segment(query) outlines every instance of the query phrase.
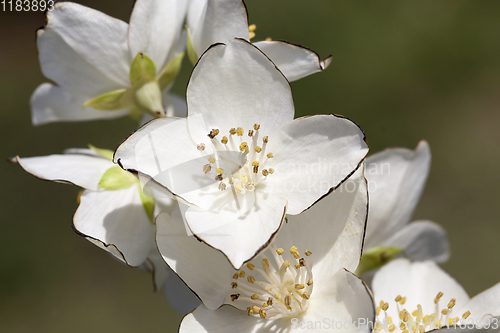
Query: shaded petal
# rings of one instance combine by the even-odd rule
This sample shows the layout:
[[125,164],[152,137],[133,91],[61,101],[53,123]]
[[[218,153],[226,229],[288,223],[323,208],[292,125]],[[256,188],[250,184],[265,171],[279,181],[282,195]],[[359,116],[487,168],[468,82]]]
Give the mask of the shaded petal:
[[134,3],[134,8],[131,15],[128,36],[128,40],[130,48],[130,55],[133,59],[140,51],[153,60],[156,66],[158,73],[166,64],[166,59],[172,49],[177,41],[178,36],[180,35],[186,12],[188,0],[139,0]]
[[272,332],[286,332],[291,325],[290,319],[286,318],[275,320],[270,320],[262,319],[247,315],[245,311],[239,310],[230,306],[224,306],[217,310],[209,310],[202,304],[193,312],[184,317],[179,328],[179,333],[200,333],[204,332],[211,333],[232,333],[236,332],[243,333]]
[[149,272],[152,274],[154,289],[157,290],[163,286],[166,282],[167,278],[172,274],[174,274],[165,262],[162,257],[157,248],[155,243],[149,254],[147,258],[138,268]]
[[[376,305],[382,300],[386,301],[392,301],[399,295],[407,297],[405,308],[415,310],[420,303],[423,313],[433,313],[435,310],[434,298],[441,291],[444,295],[440,302],[441,308],[445,306],[452,297],[456,299],[457,308],[461,307],[470,300],[465,290],[450,276],[432,261],[418,262],[411,263],[408,259],[401,258],[393,260],[381,268],[375,275],[373,279],[372,287]],[[399,315],[396,307],[390,306],[388,310],[388,315],[397,319]],[[451,316],[456,317],[453,311]]]
[[389,239],[381,244],[383,246],[391,246],[398,247],[404,250],[407,256],[413,261],[417,261],[432,260],[439,263],[447,261],[450,255],[448,242],[446,232],[442,227],[435,223],[430,221],[416,221],[409,224],[397,232]]
[[23,169],[37,177],[46,180],[58,182],[71,183],[81,187],[95,191],[99,189],[98,185],[104,173],[110,168],[114,166],[112,162],[101,157],[94,156],[88,155],[73,154],[61,155],[52,155],[37,157],[20,158],[16,156],[16,161],[20,164]]
[[409,222],[423,190],[429,171],[431,158],[429,146],[426,141],[420,141],[416,149],[412,150],[401,148],[388,149],[368,157],[366,161],[365,176],[368,180],[370,197],[369,222],[367,228],[365,245],[369,248],[378,246]]
[[265,182],[266,190],[288,199],[287,213],[292,215],[300,213],[312,205],[319,199],[338,186],[355,171],[368,151],[363,131],[354,123],[343,117],[332,115],[316,115],[297,119],[282,126],[276,134],[269,138],[267,152],[272,152],[274,157],[268,161],[266,167],[271,167],[276,170]]
[[[308,323],[312,323],[321,322],[324,329],[341,329],[342,332],[371,332],[371,327],[368,323],[373,323],[375,316],[375,310],[371,294],[364,283],[356,276],[348,271],[341,269],[325,284],[320,288],[314,290],[309,301],[310,307],[299,320]],[[306,329],[299,331],[310,332],[317,332],[314,326],[309,330],[305,324]]]
[[175,273],[169,268],[170,273],[166,279],[163,292],[169,304],[181,315],[185,315],[192,311],[199,306],[201,302],[196,296]]
[[246,8],[242,0],[234,0],[202,1],[196,0],[190,4],[188,16],[188,27],[191,33],[194,47],[198,57],[211,45],[215,43],[225,43],[236,37],[243,38],[248,40],[249,34]]
[[317,53],[305,47],[284,41],[260,41],[252,44],[256,46],[268,56],[290,82],[298,80],[311,74],[325,70],[329,65],[331,61],[331,55],[322,61]]
[[[186,213],[186,220],[192,232],[199,238],[211,246],[225,254],[233,266],[238,269],[247,261],[251,259],[264,249],[278,230],[284,218],[286,209],[286,200],[278,196],[260,191],[255,191],[255,202],[244,203],[252,193],[248,193],[238,199],[244,214],[237,210],[209,211],[203,211],[194,207],[190,208]],[[235,205],[237,200],[231,198]],[[211,226],[208,231],[206,225]],[[244,207],[250,208],[246,211]]]
[[100,12],[84,6],[69,2],[64,2],[55,4],[55,9],[47,13],[47,26],[38,32],[37,42],[40,62],[43,74],[65,89],[87,97],[93,95],[97,96],[105,92],[129,86],[128,78],[130,62],[127,41],[127,24],[120,20],[112,18]]
[[187,227],[184,222],[179,209],[171,214],[161,214],[156,218],[157,232],[157,244],[160,252],[167,263],[200,298],[207,307],[214,310],[222,305],[230,289],[230,285],[232,281],[232,277],[235,271],[221,252],[214,250],[187,233]]
[[192,74],[187,90],[187,98],[190,130],[194,141],[198,143],[205,142],[209,144],[207,135],[211,129],[220,129],[221,135],[228,135],[231,128],[242,127],[246,132],[251,129],[257,124],[262,125],[259,131],[263,135],[269,135],[277,131],[280,126],[293,119],[294,113],[293,101],[289,84],[283,75],[276,69],[274,65],[260,50],[243,40],[233,39],[226,45],[216,45],[211,48],[201,57]]
[[77,93],[73,94],[61,88],[48,83],[43,83],[35,90],[30,100],[32,116],[32,121],[33,125],[41,125],[52,122],[67,121],[81,121],[99,119],[112,119],[127,115],[129,109],[124,109],[109,111],[103,111],[95,109],[89,106],[83,107],[84,103],[89,99]]
[[98,240],[106,245],[113,245],[120,251],[127,263],[131,266],[139,266],[146,260],[154,243],[154,239],[155,227],[150,221],[143,207],[139,194],[139,189],[135,185],[131,187],[119,190],[94,192],[95,191],[85,191],[81,197],[81,203],[74,216],[74,226],[77,231],[85,236]]
[[469,302],[458,311],[459,316],[466,311],[472,312],[470,318],[474,320],[483,318],[486,315],[485,319],[491,319],[491,317],[500,317],[500,283],[497,284],[473,297]]
[[343,268],[350,270],[355,270],[360,259],[368,205],[367,189],[362,168],[359,168],[354,175],[339,188],[318,202],[315,206],[298,215],[288,217],[288,223],[284,224],[275,241],[276,246],[288,249],[295,245],[301,253],[307,250],[312,252],[311,257],[313,261],[312,267],[315,287],[319,287],[331,279],[334,273]]

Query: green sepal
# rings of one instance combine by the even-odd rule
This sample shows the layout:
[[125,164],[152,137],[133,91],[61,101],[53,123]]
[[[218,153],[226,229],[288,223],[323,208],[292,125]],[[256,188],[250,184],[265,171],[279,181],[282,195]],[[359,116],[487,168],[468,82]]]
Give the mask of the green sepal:
[[156,67],[153,61],[148,57],[142,53],[138,53],[133,62],[130,69],[129,78],[132,85],[134,86],[138,84],[155,80],[156,76]]
[[364,252],[361,258],[357,269],[355,273],[357,276],[361,276],[363,274],[367,272],[380,267],[385,264],[391,260],[396,256],[402,252],[402,249],[397,247],[377,247]]
[[140,108],[133,106],[129,111],[129,115],[132,119],[138,123],[140,122],[143,112],[143,111],[139,109]]
[[166,67],[165,65],[165,67],[159,75],[157,79],[158,82],[160,87],[160,90],[164,90],[177,76],[181,68],[182,61],[184,56],[184,52],[175,57]]
[[194,48],[194,47],[189,29],[186,26],[185,28],[187,32],[187,54],[189,59],[194,66],[197,63],[198,59],[198,57]]
[[92,150],[108,160],[113,161],[113,157],[114,153],[112,150],[98,148],[92,145],[93,144],[88,144],[88,147]]
[[[152,224],[155,224],[154,216],[155,200],[151,193],[145,194],[142,189],[140,183],[138,184],[139,188],[139,191],[141,200],[144,208],[149,219]],[[150,191],[146,191],[150,188],[145,186],[146,192],[152,192]]]
[[165,115],[165,111],[163,105],[163,97],[159,85],[157,81],[151,81],[146,83],[141,86],[136,90],[134,95],[135,105],[140,109],[145,112],[149,113],[156,117],[161,117]]
[[136,177],[132,174],[122,169],[118,166],[113,166],[105,172],[100,181],[99,184],[100,187],[110,190],[122,189],[130,186],[138,181]]
[[130,93],[128,89],[120,89],[105,93],[91,100],[86,102],[82,107],[90,106],[96,109],[104,111],[112,111],[128,107],[132,104]]

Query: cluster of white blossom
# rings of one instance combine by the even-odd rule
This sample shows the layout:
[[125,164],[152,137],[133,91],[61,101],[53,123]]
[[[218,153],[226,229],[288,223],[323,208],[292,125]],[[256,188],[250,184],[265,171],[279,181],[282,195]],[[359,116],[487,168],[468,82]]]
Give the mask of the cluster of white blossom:
[[[395,332],[412,333],[463,328],[470,331],[494,332],[500,315],[500,283],[471,299],[461,287],[435,264],[448,260],[449,252],[445,230],[431,221],[409,221],[424,187],[430,164],[430,148],[424,140],[414,150],[394,148],[366,157],[368,149],[363,130],[343,115],[321,114],[296,119],[289,82],[326,69],[331,61],[302,46],[268,39],[253,43],[255,25],[249,25],[243,0],[136,0],[129,24],[73,2],[58,2],[47,15],[47,26],[38,32],[39,59],[44,75],[54,83],[42,83],[31,96],[32,124],[112,118],[128,115],[142,125],[113,151],[94,147],[69,149],[62,154],[38,157],[16,157],[13,161],[38,178],[73,184],[83,189],[73,221],[75,231],[128,265],[152,271],[156,287],[165,289],[170,302],[184,315],[179,332],[289,332],[294,329],[315,333],[323,323],[343,332]],[[184,98],[169,93],[186,54],[194,66]],[[334,323],[350,323],[339,328]]]

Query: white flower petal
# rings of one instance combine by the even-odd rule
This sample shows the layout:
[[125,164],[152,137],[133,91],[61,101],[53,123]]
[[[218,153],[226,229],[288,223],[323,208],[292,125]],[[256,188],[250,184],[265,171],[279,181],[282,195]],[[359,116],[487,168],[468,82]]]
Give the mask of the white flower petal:
[[[260,50],[243,40],[233,39],[226,45],[215,45],[201,57],[192,74],[187,90],[187,98],[190,130],[194,140],[199,143],[208,141],[207,135],[211,129],[219,129],[221,135],[228,135],[231,128],[242,127],[246,132],[251,129],[257,124],[261,125],[260,131],[262,135],[269,135],[277,131],[280,126],[292,120],[294,115],[294,107],[290,87],[284,76],[276,69],[274,65]],[[204,123],[205,131],[201,129]]]
[[246,8],[242,1],[238,0],[227,0],[209,1],[206,0],[202,1],[195,1],[190,5],[188,17],[188,26],[191,33],[193,45],[198,57],[211,45],[215,43],[225,43],[236,37],[243,38],[248,40],[249,34]]
[[149,220],[142,204],[137,186],[132,186],[125,189],[95,192],[96,191],[85,191],[81,197],[81,203],[74,216],[74,226],[77,231],[85,236],[93,238],[102,242],[107,245],[112,244],[122,253],[125,259],[130,266],[140,266],[146,259],[154,243],[154,239],[155,227]]
[[209,333],[233,333],[237,332],[242,333],[273,332],[285,332],[291,325],[290,319],[269,320],[248,316],[245,311],[239,310],[230,306],[224,306],[217,310],[209,310],[202,304],[193,312],[184,317],[179,328],[179,333],[201,333],[205,332]]
[[354,175],[339,188],[318,202],[315,206],[298,215],[288,215],[288,223],[284,224],[275,241],[276,246],[288,249],[295,245],[301,252],[309,250],[313,252],[311,257],[313,261],[312,267],[315,287],[320,286],[330,280],[332,273],[344,268],[355,271],[360,258],[366,219],[368,204],[367,190],[362,168],[359,168]]
[[16,156],[16,161],[28,172],[39,178],[58,182],[71,183],[84,188],[96,191],[99,188],[98,185],[105,171],[114,166],[112,162],[101,157],[97,157],[89,155],[71,154],[65,155],[52,155],[37,157],[20,158]]
[[212,309],[216,309],[222,304],[229,290],[233,275],[235,271],[222,253],[209,247],[192,236],[188,236],[180,211],[179,210],[170,214],[161,214],[156,218],[157,232],[157,241],[158,247],[164,259],[168,264],[200,298],[206,306]]
[[398,247],[404,250],[405,254],[413,261],[417,261],[432,260],[439,263],[447,261],[450,255],[448,242],[446,232],[442,227],[435,223],[430,221],[415,221],[404,227],[387,240],[379,245]]
[[491,317],[491,316],[496,317],[500,316],[500,283],[498,283],[490,288],[482,292],[470,299],[470,301],[458,311],[458,314],[461,314],[466,311],[470,311],[471,314],[470,319],[480,319],[484,316]]
[[43,83],[35,90],[30,100],[32,116],[32,121],[33,125],[41,125],[52,122],[67,121],[79,121],[99,119],[112,119],[127,115],[129,109],[124,109],[109,111],[103,111],[95,109],[89,106],[83,107],[84,103],[88,101],[84,96],[77,94],[73,94],[57,86],[47,83]]
[[431,155],[427,142],[421,140],[415,150],[400,148],[389,149],[368,157],[366,161],[365,176],[368,180],[370,197],[370,206],[365,245],[369,248],[377,246],[409,222],[412,214],[423,190],[430,166]]
[[155,243],[149,254],[147,258],[138,268],[149,272],[152,274],[153,280],[154,289],[157,290],[163,286],[170,275],[174,274],[165,262],[162,257],[157,248]]
[[312,205],[320,198],[341,184],[358,166],[368,151],[364,134],[356,124],[343,117],[331,115],[317,115],[298,119],[283,125],[277,133],[269,138],[267,152],[272,152],[274,156],[265,166],[275,168],[274,174],[268,176],[265,183],[266,191],[282,196],[288,200],[287,213],[292,215],[300,213]]
[[181,315],[185,315],[193,310],[200,305],[200,300],[196,296],[175,273],[169,269],[169,273],[168,277],[165,282],[163,291],[166,298],[169,304]]
[[317,53],[305,47],[284,41],[260,41],[253,44],[256,46],[268,56],[290,82],[298,80],[311,74],[325,70],[329,65],[331,61],[331,56],[322,61]]
[[[417,262],[412,263],[407,259],[402,258],[393,260],[384,266],[375,274],[372,285],[375,299],[375,304],[379,304],[380,301],[391,302],[399,295],[403,297],[407,297],[405,308],[413,310],[417,308],[417,304],[421,304],[423,313],[433,313],[435,309],[434,299],[440,291],[444,294],[441,302],[445,306],[451,298],[455,298],[457,307],[461,307],[470,300],[466,292],[454,279],[442,270],[433,261]],[[388,315],[394,318],[400,317],[395,306],[389,306]]]
[[166,58],[177,40],[177,36],[180,35],[186,12],[188,0],[138,0],[135,3],[130,20],[130,24],[128,34],[128,40],[130,48],[130,55],[132,59],[140,52],[152,59],[156,66],[158,73],[166,64]]
[[127,39],[127,24],[120,20],[112,18],[96,10],[70,2],[63,2],[55,5],[55,9],[48,12],[47,17],[48,25],[43,29],[38,31],[38,37],[37,41],[42,71],[46,77],[54,81],[64,89],[87,97],[93,95],[97,96],[105,92],[129,85],[129,68],[131,61],[128,50]]
[[[374,322],[375,315],[375,311],[371,294],[364,283],[357,277],[348,271],[341,269],[325,284],[319,288],[314,290],[309,302],[309,308],[299,321],[304,321],[304,329],[299,330],[302,332],[317,332],[313,324],[319,321],[323,324],[321,328],[345,332],[371,332],[371,328],[368,322]],[[312,328],[307,330],[307,323],[312,323]]]
[[[255,201],[248,203],[243,202],[247,200],[253,201],[250,192],[241,197],[239,203],[243,212],[249,207],[251,208],[241,215],[237,208],[231,211],[225,210],[218,212],[212,210],[208,211],[203,211],[194,207],[189,208],[185,215],[188,225],[194,234],[208,244],[224,253],[235,268],[239,269],[244,263],[258,254],[268,243],[278,230],[285,215],[286,207],[286,200],[278,196],[260,191],[255,191]],[[232,205],[237,205],[236,200],[229,198],[233,201]],[[233,195],[228,190],[228,195]],[[210,230],[206,230],[208,225]]]

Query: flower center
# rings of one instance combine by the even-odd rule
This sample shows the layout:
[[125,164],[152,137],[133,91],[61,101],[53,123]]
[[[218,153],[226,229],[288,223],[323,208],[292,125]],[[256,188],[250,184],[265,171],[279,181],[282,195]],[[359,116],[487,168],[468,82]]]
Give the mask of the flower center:
[[[274,168],[266,168],[268,161],[274,157],[273,152],[266,152],[266,148],[269,141],[268,136],[263,136],[260,140],[260,125],[256,124],[247,132],[241,127],[229,129],[229,136],[224,136],[219,140],[217,137],[220,131],[217,129],[212,129],[208,135],[212,143],[214,154],[208,156],[208,164],[203,166],[203,172],[214,179],[219,182],[219,190],[224,191],[229,185],[237,193],[242,195],[249,191],[254,191],[257,185],[261,182],[265,181],[269,175],[274,173]],[[196,147],[201,153],[205,153],[206,145],[202,143]]]
[[[418,303],[417,309],[410,313],[408,310],[403,307],[406,302],[406,297],[398,295],[395,300],[399,317],[396,321],[387,314],[389,303],[382,301],[376,309],[377,317],[375,327],[375,331],[384,332],[419,333],[423,333],[430,330],[459,325],[461,321],[460,317],[453,317],[452,314],[456,299],[452,298],[445,307],[440,307],[440,301],[443,293],[439,292],[434,300],[435,308],[433,313],[425,315],[422,310],[422,306]],[[467,311],[462,314],[462,320],[467,319],[471,311]]]
[[[234,290],[230,297],[235,307],[246,311],[249,316],[271,319],[276,319],[284,317],[294,317],[306,311],[309,305],[309,300],[313,289],[312,258],[304,259],[294,245],[290,250],[290,254],[294,257],[295,264],[283,258],[284,250],[271,245],[270,252],[274,260],[270,262],[268,258],[264,257],[261,262],[262,269],[251,263],[246,264],[247,272],[242,269],[233,275],[234,281],[230,284]],[[307,257],[311,256],[311,252],[307,250],[303,253]]]

